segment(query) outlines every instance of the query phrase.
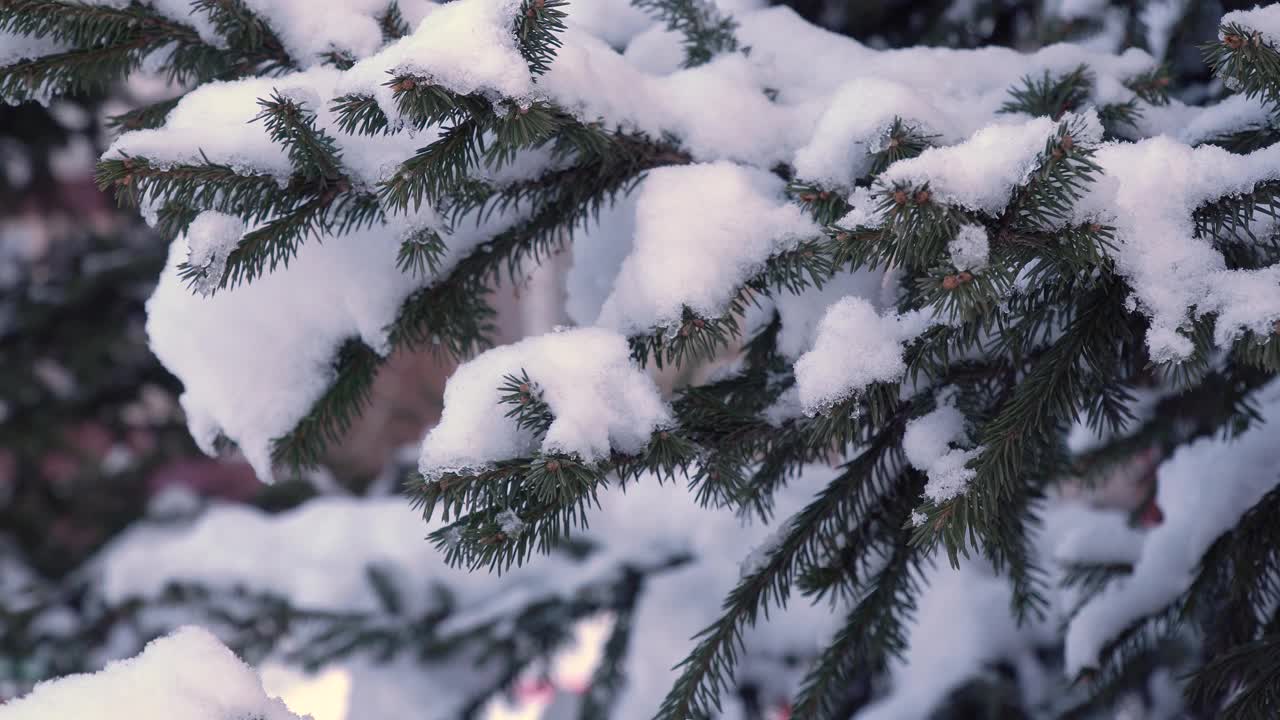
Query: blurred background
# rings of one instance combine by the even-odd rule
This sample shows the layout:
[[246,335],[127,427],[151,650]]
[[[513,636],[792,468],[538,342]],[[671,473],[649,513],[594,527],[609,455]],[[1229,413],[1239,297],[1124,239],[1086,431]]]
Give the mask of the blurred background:
[[[144,328],[146,303],[168,250],[133,211],[117,209],[114,199],[96,189],[93,178],[97,156],[121,129],[110,118],[181,90],[143,77],[105,96],[65,98],[48,107],[0,105],[0,699],[20,695],[42,679],[99,668],[109,658],[131,654],[154,632],[138,620],[137,606],[103,604],[94,589],[93,560],[99,551],[135,525],[188,523],[208,508],[237,504],[277,514],[324,496],[393,496],[416,458],[416,443],[437,418],[450,363],[426,353],[399,355],[382,370],[370,409],[314,472],[263,485],[236,455],[207,458],[192,443],[176,399],[182,389],[149,352]],[[1043,2],[794,0],[785,3],[814,21],[876,47],[1004,45],[1029,50],[1064,39],[1113,48],[1139,46],[1166,60],[1186,100],[1215,91],[1194,43],[1214,36],[1217,17],[1245,2],[1051,0]],[[544,673],[515,681],[510,701],[486,710],[490,717],[532,717],[563,694],[583,691],[608,636],[608,613],[578,623],[577,638]],[[546,331],[560,322],[560,266],[553,262],[519,289],[500,292],[499,343]],[[320,720],[346,719],[352,678],[338,669],[308,675],[282,665],[267,670],[267,682]],[[263,657],[280,632],[245,624],[237,651]],[[760,718],[786,716],[778,703],[757,703]],[[1138,490],[1107,501],[1136,507],[1144,494]],[[954,717],[980,717],[957,709]]]

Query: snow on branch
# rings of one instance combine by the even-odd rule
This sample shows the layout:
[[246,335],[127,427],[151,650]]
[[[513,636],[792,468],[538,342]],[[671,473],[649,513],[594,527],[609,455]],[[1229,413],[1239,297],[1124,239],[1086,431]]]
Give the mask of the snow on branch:
[[5,704],[2,709],[6,720],[48,720],[52,718],[94,718],[132,720],[307,720],[290,712],[281,700],[267,696],[257,675],[209,632],[195,627],[185,627],[150,643],[136,658],[114,662],[96,674],[70,676],[39,685],[27,696]]
[[[459,368],[450,378],[445,390],[443,416],[423,441],[419,464],[421,472],[430,479],[446,473],[471,473],[491,467],[493,463],[529,455],[534,452],[574,455],[587,462],[603,460],[612,452],[636,454],[648,443],[651,434],[673,420],[653,381],[632,363],[624,337],[603,329],[585,328],[551,333],[487,351]],[[507,416],[501,404],[503,376],[525,372],[532,383],[523,390],[545,404],[553,418],[540,434]]]

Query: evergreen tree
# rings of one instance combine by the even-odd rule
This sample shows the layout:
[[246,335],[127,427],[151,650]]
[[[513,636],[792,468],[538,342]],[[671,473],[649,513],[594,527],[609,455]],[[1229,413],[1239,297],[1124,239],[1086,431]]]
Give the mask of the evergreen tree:
[[[236,446],[265,480],[313,467],[367,405],[374,377],[393,350],[425,348],[462,360],[405,488],[428,522],[442,581],[427,599],[422,570],[368,568],[363,601],[336,613],[283,577],[269,594],[177,584],[129,607],[141,638],[166,620],[164,602],[192,608],[251,660],[279,652],[311,666],[352,654],[418,659],[427,678],[472,667],[440,713],[467,716],[567,640],[574,620],[607,609],[616,619],[580,717],[758,717],[783,694],[792,717],[1095,717],[1136,701],[1151,716],[1272,718],[1280,701],[1278,545],[1280,301],[1275,115],[1280,98],[1280,6],[1226,13],[1201,37],[1190,4],[1147,5],[1145,50],[1082,45],[877,50],[815,27],[790,9],[688,0],[376,2],[0,0],[0,32],[7,33],[0,91],[13,102],[107,89],[144,68],[162,66],[184,96],[130,112],[98,167],[98,181],[173,243],[147,313],[151,347],[180,382],[191,436],[210,454]],[[495,285],[522,284],[538,265],[569,251],[567,313],[578,326],[490,349]],[[667,614],[703,598],[660,590],[687,563],[732,585],[656,698],[654,596]],[[948,43],[943,20],[969,29],[954,45],[1025,44],[1025,9],[976,2],[928,21],[936,39],[885,30],[891,44]],[[221,518],[197,526],[203,537],[300,541],[280,522]],[[127,543],[105,560],[114,575],[163,586],[163,552],[142,558]],[[390,510],[329,516],[317,505],[307,515],[347,540],[392,518]],[[1126,513],[1085,501],[1131,479],[1145,494]],[[767,635],[769,622],[826,639],[798,653]],[[1181,58],[1195,41],[1219,83],[1202,84]],[[676,550],[662,540],[693,522],[696,541]],[[1100,29],[1114,16],[1132,41],[1134,20],[1100,7]],[[654,371],[681,378],[675,390],[660,392]]]

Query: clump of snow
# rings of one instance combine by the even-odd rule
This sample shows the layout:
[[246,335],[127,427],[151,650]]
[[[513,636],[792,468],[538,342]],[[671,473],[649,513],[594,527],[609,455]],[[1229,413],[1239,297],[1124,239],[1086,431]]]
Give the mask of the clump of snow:
[[[410,293],[430,281],[397,270],[398,239],[384,227],[375,226],[337,238],[307,238],[287,267],[207,297],[193,293],[178,273],[178,265],[193,256],[187,236],[177,238],[170,249],[169,261],[148,304],[147,330],[151,347],[166,368],[183,382],[182,403],[194,438],[210,454],[219,434],[236,442],[261,478],[271,478],[271,441],[288,433],[327,389],[335,376],[334,356],[344,341],[355,337],[380,352],[387,352],[387,328]],[[452,238],[444,264],[446,269],[477,242],[484,227]],[[208,225],[226,224],[215,216]]]
[[1186,144],[1195,145],[1223,135],[1249,128],[1270,126],[1274,121],[1264,98],[1257,96],[1251,97],[1241,94],[1233,94],[1214,104],[1205,106],[1187,105],[1173,98],[1165,105],[1144,107],[1143,112],[1136,122],[1141,136],[1148,137],[1164,134],[1173,137]]
[[789,523],[783,523],[760,543],[750,551],[742,561],[740,567],[740,576],[745,577],[756,574],[766,566],[772,556],[784,541],[789,530]]
[[389,74],[407,73],[424,75],[437,84],[461,94],[480,93],[501,95],[509,98],[526,99],[533,93],[533,84],[528,65],[519,52],[512,28],[520,0],[463,0],[440,5],[410,34],[377,53],[355,64],[344,76],[340,92],[359,92],[374,95],[388,116],[396,117],[393,91],[385,85]]
[[1269,4],[1264,6],[1257,6],[1250,10],[1237,10],[1229,12],[1223,15],[1220,22],[1220,26],[1239,25],[1261,33],[1264,40],[1273,46],[1280,45],[1280,7],[1274,4]]
[[777,349],[783,356],[794,360],[812,347],[816,337],[819,324],[829,306],[846,296],[856,296],[866,298],[876,298],[879,294],[884,273],[879,271],[856,270],[840,272],[826,281],[821,288],[810,287],[799,293],[784,292],[776,294],[774,302],[781,324],[777,342]]
[[337,96],[344,74],[331,67],[318,67],[281,77],[247,78],[231,82],[208,82],[184,95],[161,128],[138,130],[121,135],[103,157],[140,156],[160,167],[209,162],[225,164],[242,173],[263,173],[275,177],[283,187],[293,172],[286,147],[273,142],[262,121],[252,121],[262,111],[257,102],[278,92],[303,106],[306,111],[314,113],[317,128],[333,139],[355,186],[368,188],[387,177],[423,144],[432,141],[439,130],[432,128],[413,136],[406,133],[373,136],[349,135],[340,129],[330,101]]
[[207,211],[200,214],[190,225],[186,235],[188,251],[188,265],[203,270],[204,275],[195,288],[203,295],[209,295],[217,288],[222,278],[229,253],[237,246],[246,229],[246,225],[240,218],[216,211]]
[[[1036,168],[1048,139],[1055,135],[1060,123],[1044,117],[1024,121],[988,125],[958,145],[928,148],[918,156],[895,163],[879,177],[885,186],[903,185],[916,187],[928,184],[937,201],[991,214],[995,214],[1007,204],[1014,189],[1025,182]],[[1089,146],[1101,141],[1102,129],[1095,112],[1089,111],[1081,115],[1065,114],[1061,122],[1075,129],[1073,140],[1079,146]]]
[[118,717],[134,720],[240,720],[246,718],[265,720],[305,720],[290,712],[282,701],[267,696],[258,675],[207,631],[193,627],[185,627],[148,645],[139,657],[112,663],[99,673],[70,676],[38,685],[29,695],[3,705],[1,714],[8,720],[49,720],[56,718]]
[[595,218],[588,218],[575,227],[571,250],[572,264],[565,276],[565,313],[577,324],[589,325],[594,323],[611,292],[620,268],[631,251],[635,230],[635,192],[625,197],[618,197],[613,204],[603,208]]
[[829,308],[819,325],[813,349],[801,356],[795,363],[795,373],[800,402],[807,414],[815,414],[877,382],[892,382],[901,378],[906,369],[903,354],[904,345],[923,333],[934,321],[927,312],[917,311],[901,314],[891,311],[882,314],[865,298],[848,296]]
[[512,510],[508,509],[501,512],[497,515],[497,521],[501,529],[507,536],[512,537],[519,536],[528,525]]
[[[670,412],[652,379],[631,362],[626,338],[605,329],[583,328],[547,334],[489,350],[461,366],[449,379],[444,395],[444,409],[440,422],[424,438],[419,463],[421,471],[429,477],[484,468],[494,462],[528,455],[534,452],[575,454],[590,462],[607,457],[611,450],[629,454],[642,451],[653,431],[671,422]],[[537,383],[555,419],[541,442],[531,431],[519,428],[500,403],[502,377],[523,371]]]
[[1208,201],[1251,191],[1258,182],[1280,178],[1280,147],[1271,146],[1246,155],[1235,155],[1215,146],[1192,148],[1164,136],[1133,143],[1104,145],[1095,156],[1104,171],[1076,207],[1077,220],[1101,217],[1116,227],[1116,265],[1129,281],[1138,307],[1152,318],[1147,340],[1154,361],[1174,361],[1187,357],[1193,349],[1191,340],[1177,331],[1188,324],[1193,314],[1219,313],[1216,342],[1223,345],[1245,330],[1263,332],[1280,317],[1280,295],[1274,267],[1262,271],[1228,270],[1223,256],[1208,238],[1194,238],[1193,210]]
[[964,222],[960,227],[955,236],[948,244],[948,250],[953,266],[959,270],[977,271],[986,267],[989,257],[989,239],[986,229],[979,225]]
[[809,142],[796,153],[794,167],[798,177],[833,187],[849,187],[869,170],[872,156],[887,139],[885,135],[896,117],[915,124],[927,133],[922,123],[945,117],[926,96],[911,88],[898,83],[871,77],[853,79],[837,91],[818,123]]
[[651,170],[637,193],[635,234],[632,252],[623,262],[612,292],[602,307],[598,324],[629,333],[647,332],[651,327],[678,323],[684,306],[707,318],[721,315],[743,282],[760,269],[769,256],[793,246],[798,240],[819,235],[819,229],[800,209],[782,198],[783,181],[761,170],[723,162],[710,164],[666,167]]
[[952,404],[944,403],[931,412],[909,422],[905,429],[902,446],[909,463],[915,468],[926,472],[928,478],[924,493],[925,497],[936,503],[941,503],[963,494],[969,483],[976,475],[976,471],[967,467],[967,463],[978,456],[980,451],[976,449],[964,449],[951,446],[966,439],[967,433],[964,414]]
[[[1085,668],[1098,666],[1101,649],[1129,624],[1164,608],[1190,586],[1203,553],[1220,535],[1233,527],[1247,510],[1280,482],[1280,445],[1275,442],[1277,426],[1280,421],[1280,384],[1273,382],[1258,394],[1261,421],[1233,440],[1206,438],[1180,448],[1158,468],[1156,502],[1164,514],[1164,522],[1149,532],[1134,565],[1134,573],[1109,586],[1088,601],[1067,626],[1065,652],[1066,672],[1072,677]],[[1212,487],[1205,485],[1212,478]]]
[[635,37],[646,30],[657,25],[656,20],[639,8],[632,4],[630,0],[570,0],[565,10],[568,14],[566,22],[600,38],[614,48],[627,48]]

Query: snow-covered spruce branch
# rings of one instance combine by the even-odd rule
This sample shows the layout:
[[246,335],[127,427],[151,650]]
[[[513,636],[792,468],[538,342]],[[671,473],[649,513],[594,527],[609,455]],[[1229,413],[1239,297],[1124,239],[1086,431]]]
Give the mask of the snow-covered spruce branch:
[[[276,464],[313,464],[361,410],[377,368],[392,349],[429,346],[467,357],[486,345],[492,313],[486,298],[496,280],[518,280],[554,251],[573,250],[570,301],[580,327],[488,351],[462,366],[446,390],[444,418],[423,443],[418,500],[453,523],[433,531],[449,563],[510,571],[582,530],[598,502],[621,486],[688,476],[695,501],[769,518],[778,494],[826,461],[842,468],[750,563],[719,615],[699,638],[661,712],[672,719],[713,710],[736,678],[742,633],[793,593],[834,600],[844,618],[799,694],[798,707],[826,713],[853,660],[908,673],[919,629],[948,581],[999,587],[974,615],[1063,638],[1068,675],[1103,673],[1092,702],[1130,683],[1124,676],[1178,628],[1172,618],[1216,592],[1255,615],[1205,656],[1224,658],[1273,628],[1268,565],[1232,596],[1226,568],[1250,558],[1248,544],[1214,540],[1235,530],[1265,543],[1247,512],[1271,503],[1280,344],[1272,117],[1280,81],[1274,39],[1280,16],[1273,7],[1226,16],[1209,61],[1241,94],[1197,107],[1174,98],[1154,58],[1137,50],[1114,55],[1061,44],[1038,51],[873,50],[813,28],[785,9],[747,10],[731,20],[708,2],[639,2],[668,26],[645,29],[678,51],[657,64],[598,20],[642,17],[628,4],[462,0],[344,12],[320,41],[291,32],[291,3],[258,8],[276,40],[213,48],[238,62],[184,72],[183,79],[241,78],[192,90],[168,110],[142,113],[105,159],[101,174],[177,238],[150,316],[155,349],[186,385],[184,403],[194,435],[210,450],[221,435],[238,443],[263,476]],[[1063,484],[1148,449],[1157,457],[1163,524],[1140,534],[1063,500]],[[159,46],[148,34],[81,42],[72,12],[64,33],[79,47],[17,60],[50,68],[112,55],[115,78]],[[689,365],[732,352],[736,338],[747,339],[727,370],[664,399],[636,361]],[[203,299],[181,286],[181,267],[258,268]],[[1111,526],[1118,559],[1096,548],[1070,532]],[[192,15],[188,46],[231,37]],[[1200,700],[1245,714],[1265,693]],[[124,9],[181,23],[169,1]],[[60,88],[37,71],[35,86],[3,86],[10,97]],[[252,54],[277,42],[300,73]],[[1069,441],[1072,429],[1109,438],[1096,453]],[[1204,498],[1195,482],[1210,472],[1223,475],[1221,492]],[[1204,666],[1256,689],[1235,663]],[[953,689],[931,680],[916,710]],[[1221,675],[1201,694],[1221,696]]]
[[179,13],[176,5],[163,11],[134,1],[122,7],[55,0],[8,0],[0,6],[0,30],[39,39],[57,52],[23,59],[0,69],[0,92],[15,98],[42,98],[61,93],[102,91],[140,68],[147,57],[161,51],[168,53],[168,76],[173,82],[200,83],[216,79],[256,74],[273,74],[297,67],[270,29],[238,0],[198,0]]

